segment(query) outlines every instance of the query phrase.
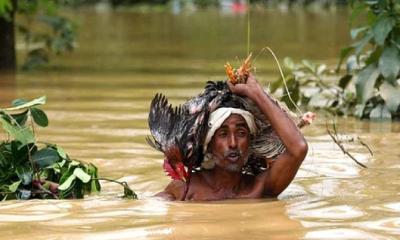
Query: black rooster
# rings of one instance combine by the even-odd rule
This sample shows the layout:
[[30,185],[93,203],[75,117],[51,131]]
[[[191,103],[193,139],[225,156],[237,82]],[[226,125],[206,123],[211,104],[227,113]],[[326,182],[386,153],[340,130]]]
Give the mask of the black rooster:
[[156,94],[151,103],[148,121],[150,130],[152,136],[147,138],[147,142],[154,148],[159,151],[163,152],[165,157],[163,166],[168,175],[175,179],[183,180],[187,182],[190,178],[191,171],[195,168],[200,167],[203,157],[202,149],[204,139],[207,132],[207,123],[210,112],[214,111],[222,101],[232,95],[226,82],[213,82],[209,81],[206,85],[204,92],[196,97],[189,100],[184,104],[174,108],[168,102],[167,98],[161,94]]

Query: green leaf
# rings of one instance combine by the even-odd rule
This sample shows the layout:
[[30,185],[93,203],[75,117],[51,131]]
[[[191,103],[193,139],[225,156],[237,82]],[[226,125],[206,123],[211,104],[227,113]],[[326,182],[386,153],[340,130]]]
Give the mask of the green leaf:
[[395,87],[388,83],[384,82],[380,87],[380,92],[381,96],[385,101],[387,107],[391,113],[397,113],[398,110],[400,106],[400,88],[399,86]]
[[58,187],[59,190],[64,191],[68,189],[76,178],[76,175],[73,174],[71,175],[60,185]]
[[365,35],[362,39],[357,42],[353,43],[351,47],[355,48],[355,54],[357,55],[361,54],[361,53],[366,45],[368,44],[373,37],[373,34],[371,30],[368,30]]
[[296,66],[293,61],[290,57],[285,57],[283,61],[285,68],[286,68],[292,71],[296,68]]
[[[1,151],[0,152],[0,168],[4,168],[7,164],[7,157],[6,159],[5,154]],[[4,149],[0,149],[2,150]]]
[[382,47],[377,46],[375,49],[368,57],[365,61],[366,66],[367,65],[378,62],[380,57],[381,57],[383,49]]
[[316,71],[316,65],[308,60],[303,59],[301,62],[302,62],[302,63],[306,68],[307,69],[312,73],[315,73]]
[[15,193],[22,181],[20,179],[19,181],[12,183],[14,184],[9,185],[9,191]]
[[371,111],[369,116],[371,120],[390,120],[391,118],[391,114],[385,104],[379,104]]
[[344,60],[345,59],[346,59],[349,54],[356,48],[353,47],[345,47],[347,48],[342,48],[340,54],[340,59],[336,69],[336,72],[339,72],[341,66]]
[[129,187],[125,182],[124,187],[124,194],[123,198],[131,199],[134,200],[132,199],[137,199],[137,195],[136,194],[133,190],[129,188]]
[[316,108],[323,108],[331,106],[332,104],[336,99],[336,95],[327,89],[321,92],[313,94],[308,104],[310,106]]
[[358,34],[368,29],[370,27],[366,27],[366,26],[364,27],[357,28],[355,29],[351,29],[351,37],[353,40],[357,38]]
[[28,118],[28,110],[25,111],[21,113],[15,114],[10,114],[11,117],[21,126],[25,125],[26,121]]
[[345,89],[347,87],[351,80],[353,76],[354,75],[347,74],[345,75],[344,76],[340,78],[339,83],[340,84],[338,84],[340,88]]
[[67,155],[64,150],[64,149],[58,146],[56,146],[57,151],[59,155],[62,159],[67,159]]
[[36,124],[42,127],[44,127],[48,126],[48,120],[47,116],[44,111],[38,108],[33,107],[31,108],[30,109],[31,115],[33,119]]
[[31,183],[32,181],[33,172],[32,172],[30,168],[21,166],[17,166],[16,168],[16,172],[19,178],[22,182],[23,185],[27,185]]
[[400,48],[400,34],[397,33],[399,32],[395,32],[394,37],[393,35],[393,40],[390,42],[393,43],[399,50]]
[[63,166],[66,162],[65,158],[64,160],[60,161],[62,162],[57,162],[52,165],[47,167],[48,168],[52,169],[53,171],[57,173],[61,173],[62,168]]
[[73,174],[84,183],[86,183],[90,181],[91,177],[90,175],[89,175],[80,168],[75,168]]
[[29,102],[27,102],[18,106],[13,107],[4,109],[2,110],[9,111],[13,111],[28,108],[38,105],[42,105],[46,103],[46,96],[42,96],[42,97],[37,98]]
[[378,45],[384,45],[386,39],[388,35],[392,30],[395,25],[396,22],[394,18],[393,17],[383,16],[379,18],[378,18],[377,22],[373,27],[372,29],[375,41]]
[[67,162],[66,166],[62,167],[61,170],[62,170],[61,172],[62,176],[60,178],[59,183],[62,183],[66,181],[70,176],[71,175],[73,175],[73,168],[69,168],[68,163],[70,162]]
[[74,167],[81,165],[81,162],[75,160],[71,160],[73,161],[69,162],[69,168]]
[[32,195],[32,191],[30,190],[24,189],[20,189],[19,191],[18,189],[17,198],[17,199],[26,200],[30,199],[30,198]]
[[386,80],[392,83],[396,83],[395,82],[400,70],[400,55],[399,51],[397,47],[393,45],[390,45],[385,47],[379,60],[379,67],[380,71]]
[[98,180],[96,178],[95,180],[91,180],[91,186],[90,190],[92,194],[93,193],[100,192],[101,188]]
[[98,192],[102,189],[101,188],[98,178],[98,171],[96,166],[91,163],[88,166],[88,172],[91,176],[91,183],[90,191],[91,193]]
[[43,148],[32,155],[32,158],[33,162],[37,164],[40,168],[44,168],[51,165],[60,160],[60,158],[56,150],[55,150],[51,148]]
[[366,67],[360,71],[359,75],[357,76],[355,86],[356,84],[357,102],[360,103],[366,103],[373,95],[374,87],[377,79],[379,75],[379,70],[376,66],[375,64],[371,64]]
[[28,101],[24,99],[16,99],[12,101],[11,104],[13,107],[16,107],[27,103]]
[[[269,88],[270,92],[273,93],[278,90],[282,85],[283,87],[283,80],[280,76],[280,78],[270,83]],[[286,79],[289,76],[285,76]]]
[[0,117],[0,121],[2,124],[3,129],[18,141],[22,143],[22,147],[30,143],[34,143],[35,141],[35,139],[33,133],[29,128],[30,127],[21,127],[13,125],[6,120],[4,118]]
[[319,76],[323,75],[327,70],[327,66],[324,64],[319,64],[321,65],[317,65],[316,70],[316,74]]
[[359,118],[361,119],[363,117],[365,108],[365,104],[357,104],[355,107],[354,115]]

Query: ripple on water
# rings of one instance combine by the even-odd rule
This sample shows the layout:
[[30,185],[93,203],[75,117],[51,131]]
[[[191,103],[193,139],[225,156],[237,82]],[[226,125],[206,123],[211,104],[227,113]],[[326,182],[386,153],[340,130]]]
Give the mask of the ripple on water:
[[390,239],[390,238],[385,237],[360,230],[347,228],[337,228],[333,229],[326,229],[311,231],[307,233],[304,237],[304,239],[316,239],[320,240],[327,239],[358,239],[362,240],[371,239],[383,240]]
[[46,221],[63,217],[70,215],[69,209],[71,208],[71,204],[56,202],[49,200],[41,200],[43,201],[35,200],[31,201],[21,201],[23,202],[11,201],[6,203],[0,207],[1,211],[0,216],[0,222],[5,223],[10,222],[25,222]]
[[15,214],[16,213],[6,214],[0,214],[0,222],[22,222],[41,221],[46,221],[63,217],[64,217],[70,214],[68,213],[50,213],[42,214],[42,212],[36,213],[38,212],[31,212],[33,213],[19,214],[21,213]]
[[388,203],[375,206],[373,206],[370,208],[374,210],[385,211],[397,213],[400,213],[400,202],[394,202],[392,203]]
[[302,166],[303,170],[311,172],[316,172],[321,176],[331,177],[342,178],[351,178],[358,177],[359,175],[359,168],[350,164],[334,163],[325,163],[315,162],[312,164],[306,164]]
[[400,235],[400,217],[394,217],[392,218],[386,218],[374,221],[368,221],[356,223],[354,225],[362,228],[378,230],[387,233],[395,234],[396,235]]
[[327,219],[335,221],[342,220],[356,219],[365,215],[364,211],[359,210],[353,206],[347,205],[339,205],[337,206],[322,207],[316,208],[299,210],[299,209],[291,211],[291,216],[301,219],[316,219],[327,220]]
[[117,239],[115,240],[124,239],[153,239],[151,238],[161,239],[170,235],[173,231],[173,229],[169,227],[143,227],[139,228],[134,228],[120,230],[108,231],[100,231],[95,233],[85,234],[80,234],[76,236],[86,240],[98,240],[105,239],[110,240]]
[[[320,176],[339,178],[351,178],[358,177],[360,170],[359,166],[355,163],[347,156],[343,154],[337,146],[332,146],[332,143],[312,143],[310,149],[311,149],[302,165],[300,170],[297,176],[303,178],[312,178]],[[352,153],[360,162],[365,163],[369,160],[369,156],[365,154],[357,153]]]
[[330,197],[346,197],[359,199],[369,197],[361,192],[365,189],[366,185],[362,180],[345,178],[346,179],[327,178],[329,179],[323,179],[319,181],[308,186],[308,191],[319,197],[325,198]]

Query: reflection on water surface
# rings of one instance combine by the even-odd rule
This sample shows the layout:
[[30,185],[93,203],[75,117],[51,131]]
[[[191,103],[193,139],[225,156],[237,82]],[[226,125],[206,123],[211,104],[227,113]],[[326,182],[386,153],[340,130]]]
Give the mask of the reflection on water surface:
[[[150,197],[169,182],[161,170],[162,156],[147,145],[144,139],[147,134],[147,113],[150,101],[157,91],[165,93],[174,104],[182,103],[185,99],[198,93],[207,80],[223,78],[223,64],[228,60],[233,62],[236,56],[243,57],[245,50],[245,17],[218,13],[212,10],[187,14],[119,12],[97,13],[91,10],[85,10],[73,14],[81,26],[78,49],[72,54],[52,61],[55,67],[38,72],[18,75],[16,81],[1,81],[1,105],[16,97],[32,98],[41,95],[48,95],[48,103],[45,107],[50,119],[50,127],[39,131],[39,139],[60,144],[72,157],[93,162],[98,165],[101,175],[127,181],[138,193],[142,200],[135,201],[121,200],[115,196],[122,190],[113,184],[103,183],[103,193],[80,200],[64,201],[44,200],[3,202],[0,206],[0,238],[11,239],[170,239],[394,239],[400,235],[399,176],[399,160],[400,124],[367,122],[350,119],[338,119],[340,130],[352,137],[359,135],[373,147],[376,156],[370,158],[366,149],[351,143],[348,148],[370,169],[362,169],[343,154],[330,140],[325,131],[323,116],[304,131],[310,145],[309,153],[295,180],[278,200],[234,201],[195,203],[164,202]],[[297,59],[307,58],[335,63],[340,48],[348,42],[346,12],[314,12],[298,11],[280,12],[265,10],[252,13],[252,47],[257,50],[267,45],[272,47],[280,58],[289,55]],[[261,55],[256,61],[258,77],[266,86],[269,80],[277,78],[278,72],[270,56]]]

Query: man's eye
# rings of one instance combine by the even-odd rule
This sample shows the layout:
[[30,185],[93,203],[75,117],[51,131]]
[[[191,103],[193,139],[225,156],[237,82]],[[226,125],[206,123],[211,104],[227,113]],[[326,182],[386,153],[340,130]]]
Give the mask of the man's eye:
[[241,130],[243,131],[240,131],[239,130],[238,135],[242,137],[247,136],[247,131]]
[[222,137],[226,137],[227,136],[227,132],[223,131],[222,131],[218,133],[218,136]]

